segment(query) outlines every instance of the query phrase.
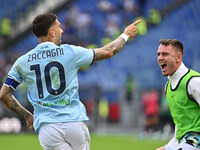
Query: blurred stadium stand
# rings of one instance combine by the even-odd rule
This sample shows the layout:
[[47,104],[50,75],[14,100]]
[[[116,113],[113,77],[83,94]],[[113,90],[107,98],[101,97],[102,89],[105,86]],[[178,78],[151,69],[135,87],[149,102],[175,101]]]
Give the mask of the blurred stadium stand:
[[[200,53],[199,49],[200,47],[199,37],[200,33],[200,0],[165,0],[161,1],[155,0],[135,0],[136,9],[129,18],[131,23],[136,18],[142,15],[146,20],[148,24],[147,35],[139,36],[128,42],[122,51],[118,54],[110,59],[100,62],[96,62],[86,71],[80,71],[79,76],[80,86],[84,89],[89,89],[80,93],[86,100],[91,87],[97,86],[100,89],[102,97],[107,97],[109,102],[117,101],[121,104],[120,100],[124,98],[125,83],[128,76],[132,76],[137,86],[137,93],[134,99],[140,100],[140,90],[154,87],[161,91],[163,88],[167,78],[162,77],[161,72],[157,63],[157,53],[158,41],[162,38],[175,38],[180,40],[185,46],[184,57],[183,59],[186,66],[198,71],[200,71],[199,61]],[[102,46],[100,41],[105,37],[109,37],[112,41],[113,36],[110,37],[105,33],[106,23],[113,19],[118,26],[120,34],[126,25],[123,19],[125,15],[123,11],[123,0],[109,0],[111,6],[112,6],[110,11],[103,11],[98,8],[99,0],[78,0],[74,1],[62,0],[55,1],[43,0],[21,0],[17,1],[11,0],[6,1],[1,0],[0,18],[7,16],[12,20],[12,31],[9,39],[4,40],[1,37],[0,44],[1,53],[10,59],[12,55],[20,56],[34,47],[39,43],[31,32],[30,28],[30,24],[33,18],[38,14],[48,11],[55,12],[64,28],[63,42],[77,45],[86,46],[93,44],[98,47]],[[70,17],[69,14],[76,9],[79,14],[89,15],[93,23],[93,26],[89,28],[84,28],[88,32],[92,30],[96,31],[90,35],[84,35],[84,29],[81,33],[75,30],[79,27],[73,27],[71,22],[68,22]],[[149,24],[149,10],[156,9],[161,16],[161,22],[156,25]],[[129,115],[133,114],[137,115],[138,108],[134,106],[134,109],[130,111]],[[129,114],[122,111],[121,112],[122,117]],[[121,109],[127,109],[127,107],[123,107]],[[67,35],[71,38],[66,38]],[[13,61],[8,63],[13,63]]]
[[20,1],[11,0],[5,1],[1,0],[2,2],[3,9],[0,10],[2,11],[0,14],[0,20],[6,17],[7,19],[8,17],[11,21],[11,28],[12,26],[11,33],[8,39],[4,40],[5,39],[1,39],[0,44],[1,45],[0,48],[4,49],[8,47],[8,43],[10,45],[16,44],[15,43],[21,41],[19,40],[28,34],[30,34],[31,23],[32,21],[35,17],[38,14],[46,12],[56,12],[60,9],[65,5],[71,1],[69,0],[61,0],[57,1],[51,0],[18,0]]

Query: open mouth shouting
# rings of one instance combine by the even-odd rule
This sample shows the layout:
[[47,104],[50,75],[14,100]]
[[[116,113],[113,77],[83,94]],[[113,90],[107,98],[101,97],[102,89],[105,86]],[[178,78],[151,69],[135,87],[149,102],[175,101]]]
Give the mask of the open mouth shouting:
[[168,66],[167,65],[166,63],[161,63],[160,65],[162,70],[166,70],[164,69]]
[[167,64],[162,62],[161,64],[160,62],[160,67],[163,74],[164,75],[167,71]]

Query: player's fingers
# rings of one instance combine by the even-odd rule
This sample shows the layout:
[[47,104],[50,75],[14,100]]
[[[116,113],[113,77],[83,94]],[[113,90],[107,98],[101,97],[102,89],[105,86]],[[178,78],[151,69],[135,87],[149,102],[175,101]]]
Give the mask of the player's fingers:
[[142,20],[138,20],[133,23],[134,26],[141,22],[142,22]]
[[32,130],[33,129],[33,125],[31,125],[28,127]]

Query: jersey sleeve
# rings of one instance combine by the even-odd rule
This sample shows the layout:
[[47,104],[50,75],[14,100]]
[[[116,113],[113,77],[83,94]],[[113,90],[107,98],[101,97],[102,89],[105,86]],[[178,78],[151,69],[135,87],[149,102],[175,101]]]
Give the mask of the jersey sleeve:
[[194,99],[195,99],[198,104],[200,105],[200,77],[194,77],[189,81],[188,85],[187,89],[188,87],[188,92],[189,96],[190,96]]
[[11,69],[8,73],[9,78],[10,77],[19,83],[22,83],[23,79],[20,74],[19,72],[21,67],[19,62],[19,58],[14,64]]
[[92,49],[87,49],[83,47],[79,46],[73,46],[73,48],[75,56],[76,66],[79,67],[80,67],[84,65],[88,65],[92,64],[94,57],[94,50]]

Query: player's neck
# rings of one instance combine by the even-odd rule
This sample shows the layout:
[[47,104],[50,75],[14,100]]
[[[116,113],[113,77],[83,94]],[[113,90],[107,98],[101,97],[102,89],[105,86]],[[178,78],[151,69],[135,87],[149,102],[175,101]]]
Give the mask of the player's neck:
[[51,39],[47,37],[40,37],[39,39],[39,43],[48,42],[53,42],[52,39]]

